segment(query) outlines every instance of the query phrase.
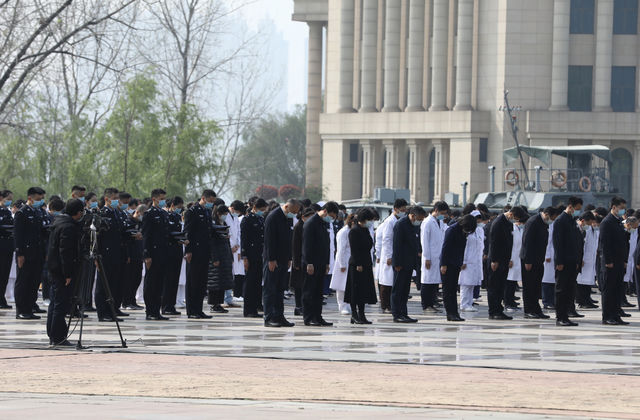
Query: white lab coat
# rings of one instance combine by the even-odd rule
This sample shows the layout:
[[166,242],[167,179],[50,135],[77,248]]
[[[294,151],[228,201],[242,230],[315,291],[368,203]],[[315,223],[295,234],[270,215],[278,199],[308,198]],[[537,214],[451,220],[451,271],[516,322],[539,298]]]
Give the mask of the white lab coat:
[[[344,291],[346,288],[346,284],[348,272],[348,262],[351,254],[349,241],[348,237],[350,229],[346,224],[338,232],[336,236],[336,247],[337,249],[334,267],[332,273],[332,277],[330,285],[330,288],[337,291]],[[341,272],[341,268],[347,268],[345,272]]]
[[393,229],[398,219],[392,213],[385,221],[381,227],[383,229],[382,236],[381,259],[381,270],[379,278],[379,284],[386,286],[393,286],[394,272],[392,265],[387,265],[387,260],[392,258],[393,252]]
[[336,249],[336,234],[332,223],[329,223],[328,231],[330,240],[330,251],[329,270],[329,274],[333,273],[335,263]]
[[381,271],[383,266],[383,263],[381,258],[382,248],[382,238],[384,222],[379,224],[379,225],[375,232],[375,241],[374,245],[376,260],[376,264],[374,272],[374,276],[375,280],[379,280]]
[[467,267],[459,273],[459,285],[464,286],[477,286],[481,285],[483,274],[482,266],[484,246],[484,229],[482,226],[478,226],[474,232],[468,236],[465,249],[463,263]]
[[508,274],[507,279],[511,281],[522,281],[521,269],[520,250],[521,250],[522,242],[523,230],[524,226],[515,226],[512,233],[513,237],[513,242],[511,258],[512,266],[509,270]]
[[624,278],[624,282],[633,282],[633,277],[635,266],[633,255],[637,246],[638,236],[638,230],[636,229],[630,234],[629,247],[629,252],[626,272]]
[[596,268],[596,263],[598,243],[598,233],[593,228],[589,228],[586,232],[583,250],[583,259],[584,265],[577,277],[577,283],[583,285],[595,286]]
[[241,241],[241,236],[240,225],[241,221],[239,217],[230,215],[232,213],[228,213],[225,221],[229,228],[229,235],[230,245],[233,250],[233,246],[238,246],[237,251],[233,253],[233,266],[232,264],[233,275],[239,275],[244,276],[245,274],[244,265],[240,257],[241,253],[240,245]]
[[[548,241],[545,258],[544,267],[544,272],[543,276],[542,283],[555,284],[555,276],[554,255],[554,251],[552,239],[553,232],[553,228],[554,224],[552,223],[549,227],[549,232]],[[550,258],[550,263],[545,261]]]
[[[420,241],[422,249],[421,266],[421,284],[441,284],[440,263],[440,259],[444,237],[444,223],[439,221],[433,215],[429,215],[421,224],[420,229]],[[431,261],[431,268],[428,270],[424,267],[427,260]]]

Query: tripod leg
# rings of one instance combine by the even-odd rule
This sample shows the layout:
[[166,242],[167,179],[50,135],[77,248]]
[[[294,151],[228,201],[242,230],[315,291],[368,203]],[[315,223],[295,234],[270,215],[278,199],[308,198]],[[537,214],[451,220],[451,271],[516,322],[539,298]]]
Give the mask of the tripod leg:
[[102,281],[102,284],[107,294],[107,301],[109,304],[114,321],[115,321],[121,342],[122,348],[127,348],[126,341],[123,337],[115,309],[113,296],[107,280],[106,273],[105,273],[101,255],[97,254],[96,256],[96,260],[98,264],[98,269],[100,281]]

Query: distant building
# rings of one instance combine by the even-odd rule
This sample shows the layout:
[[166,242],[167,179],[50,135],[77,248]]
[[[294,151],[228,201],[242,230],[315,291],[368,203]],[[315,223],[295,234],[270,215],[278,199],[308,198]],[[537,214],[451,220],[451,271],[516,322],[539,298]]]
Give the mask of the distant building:
[[[612,149],[611,183],[637,207],[640,203],[640,114],[638,85],[640,58],[640,40],[638,32],[638,0],[294,0],[293,20],[307,22],[309,29],[307,184],[324,186],[328,198],[341,200],[372,196],[376,187],[410,188],[413,201],[431,202],[443,198],[446,192],[461,193],[461,183],[468,181],[470,195],[489,189],[488,166],[495,165],[498,178],[504,169],[502,151],[513,146],[509,123],[501,110],[504,88],[510,89],[510,101],[523,107],[518,117],[520,143],[532,146],[602,144]],[[322,51],[326,51],[326,72],[322,73]],[[327,79],[323,103],[321,87],[323,75]],[[557,158],[552,165],[567,165],[565,158]],[[569,162],[568,166],[584,166],[585,162]],[[328,36],[323,44],[323,28]]]

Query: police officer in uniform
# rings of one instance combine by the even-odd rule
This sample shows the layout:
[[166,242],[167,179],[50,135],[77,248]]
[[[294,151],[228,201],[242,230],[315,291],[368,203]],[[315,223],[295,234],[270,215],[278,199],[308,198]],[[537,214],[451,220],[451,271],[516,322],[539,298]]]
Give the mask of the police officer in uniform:
[[243,219],[241,223],[241,254],[245,268],[245,280],[243,286],[244,305],[243,310],[244,317],[253,318],[260,318],[263,316],[258,313],[258,309],[261,295],[261,287],[263,263],[262,257],[264,248],[264,215],[268,206],[264,199],[260,198],[255,201],[251,210]]
[[13,216],[10,210],[13,198],[12,191],[5,190],[0,193],[0,309],[12,309],[5,299],[5,295],[11,268],[14,249],[14,242],[11,230],[13,223]]
[[203,299],[206,293],[207,276],[209,263],[210,253],[209,243],[212,231],[212,211],[216,196],[214,190],[204,190],[198,203],[194,204],[185,214],[184,221],[184,229],[188,242],[185,251],[185,258],[187,262],[186,293],[186,305],[188,317],[194,319],[207,319],[213,317],[203,312]]
[[[125,233],[123,224],[117,212],[119,204],[118,190],[114,188],[107,188],[104,192],[104,204],[100,210],[99,214],[104,225],[103,229],[98,233],[98,245],[104,268],[104,273],[99,273],[99,275],[105,275],[111,292],[115,296],[114,291],[121,280],[123,274],[122,255],[122,245]],[[99,279],[96,285],[95,302],[99,321],[106,322],[112,322],[116,321],[110,307],[112,303],[116,310],[115,301],[111,303],[107,302],[107,292],[104,287],[102,281]]]
[[180,276],[181,272],[183,255],[183,243],[173,235],[182,233],[182,212],[184,208],[184,201],[181,197],[177,196],[172,199],[168,205],[168,210],[169,232],[170,233],[167,265],[162,290],[162,315],[182,315],[175,307]]
[[169,218],[167,212],[163,209],[166,205],[166,192],[161,189],[155,189],[151,192],[152,206],[144,215],[142,224],[143,246],[143,253],[146,270],[143,289],[147,320],[169,320],[169,318],[162,316],[160,312],[163,283],[167,267],[167,260],[169,256]]
[[16,318],[26,320],[40,319],[40,317],[34,314],[34,307],[36,303],[38,286],[41,280],[44,261],[42,227],[42,213],[40,209],[44,204],[45,191],[38,187],[30,187],[27,193],[27,202],[16,212],[14,220],[14,234],[17,274],[14,292],[16,307]]

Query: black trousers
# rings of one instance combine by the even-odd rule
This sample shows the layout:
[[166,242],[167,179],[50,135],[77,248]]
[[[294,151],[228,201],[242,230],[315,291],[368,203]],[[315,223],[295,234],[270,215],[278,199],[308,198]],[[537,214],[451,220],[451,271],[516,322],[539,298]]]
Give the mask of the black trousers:
[[542,279],[544,272],[544,267],[543,263],[533,263],[531,270],[527,271],[525,268],[525,261],[521,259],[523,292],[523,297],[524,313],[529,314],[539,314],[543,312],[538,301],[541,299],[542,287]]
[[0,305],[7,305],[5,295],[7,287],[11,269],[13,253],[13,242],[8,246],[4,245],[0,246]]
[[505,284],[507,281],[507,277],[509,268],[507,263],[500,263],[496,271],[490,270],[488,271],[490,272],[487,284],[489,312],[489,316],[498,315],[504,313],[504,308],[501,303],[504,296]]
[[619,318],[621,308],[620,305],[620,290],[622,289],[625,270],[623,264],[614,264],[614,267],[610,268],[603,267],[602,286],[602,320],[614,320]]
[[556,282],[555,287],[555,300],[556,320],[568,320],[568,315],[574,308],[574,304],[573,300],[575,296],[576,280],[578,272],[577,271],[577,263],[568,263],[570,264],[565,264],[562,271],[555,270],[555,278]]
[[391,310],[391,296],[392,286],[379,285],[379,290],[381,309],[384,310]]
[[[269,269],[267,260],[263,264],[263,296],[264,318],[265,322],[270,321],[279,322],[284,319],[284,298],[283,294],[288,286],[288,267],[279,264],[272,273]],[[322,273],[324,277],[324,269]]]
[[185,290],[185,295],[187,315],[198,315],[203,313],[203,300],[206,293],[207,276],[209,260],[205,254],[201,256],[193,254],[191,263],[187,264],[187,272]]
[[226,290],[208,290],[208,304],[214,306],[218,305],[222,305],[224,303],[225,291]]
[[262,268],[263,270],[262,258],[257,258],[255,259],[248,259],[248,268],[245,273],[243,284],[242,296],[244,297],[243,308],[243,314],[245,315],[257,314],[261,296],[260,291],[262,279]]
[[[43,264],[41,276],[42,296],[43,300],[50,300],[50,296],[51,286],[50,276],[46,259],[45,259]],[[37,295],[36,298],[37,301]],[[35,310],[35,305],[34,308]]]
[[636,267],[635,270],[634,280],[635,284],[638,307],[640,310],[640,271]]
[[295,304],[296,308],[301,310],[302,308],[302,288],[300,287],[296,287],[298,288],[293,288],[295,300]]
[[124,272],[124,278],[125,278],[123,290],[123,306],[137,305],[136,296],[137,291],[142,281],[143,261],[141,260],[131,260],[125,265]]
[[44,259],[39,256],[34,257],[26,257],[22,268],[17,268],[17,276],[14,288],[15,305],[17,314],[32,314],[37,298],[37,293],[39,285],[41,281],[42,270]]
[[460,267],[455,267],[449,266],[446,273],[441,276],[442,282],[443,304],[445,308],[447,316],[451,317],[454,316],[459,316],[457,297],[457,292],[458,280],[460,272]]
[[163,283],[162,291],[161,306],[163,310],[171,311],[175,309],[178,288],[182,265],[183,251],[182,246],[170,248],[166,264],[166,270]]
[[304,277],[303,276],[302,298],[303,317],[305,322],[321,320],[322,316],[323,298],[326,271],[326,265],[314,265],[314,274],[310,275],[306,272],[306,267],[303,263]]
[[245,275],[234,275],[234,281],[233,296],[236,297],[243,297],[244,289],[244,284],[245,280],[246,272]]
[[591,296],[590,298],[591,290],[591,286],[587,285],[577,284],[576,289],[576,295],[575,302],[580,305],[587,305],[591,304]]
[[73,292],[73,282],[65,287],[65,279],[59,276],[50,273],[50,295],[51,302],[48,308],[47,321],[47,335],[54,344],[60,343],[67,338],[68,330],[66,319],[66,315],[71,312],[71,303]]
[[413,269],[408,269],[403,267],[400,271],[394,271],[394,282],[391,293],[391,308],[394,318],[402,317],[408,315],[407,310],[407,304],[410,288]]
[[517,281],[507,280],[505,283],[505,290],[503,300],[504,306],[515,307],[518,305],[515,301],[515,293],[518,286]]
[[159,316],[160,312],[163,286],[165,274],[167,269],[167,256],[153,256],[151,266],[147,268],[145,275],[143,287],[143,293],[145,304],[145,311],[147,315],[154,316]]
[[439,286],[438,284],[422,284],[420,289],[421,295],[421,300],[422,308],[424,309],[428,307],[433,306],[437,303],[437,294]]
[[[122,281],[122,273],[123,269],[120,258],[109,259],[107,258],[103,258],[104,273],[98,272],[98,276],[105,276],[110,290],[114,297],[117,289],[119,288]],[[98,278],[95,290],[95,301],[98,318],[108,318],[113,316],[110,305],[107,301],[108,297],[107,291],[103,285],[103,278]],[[114,298],[114,308],[117,310],[115,306],[115,298]]]

